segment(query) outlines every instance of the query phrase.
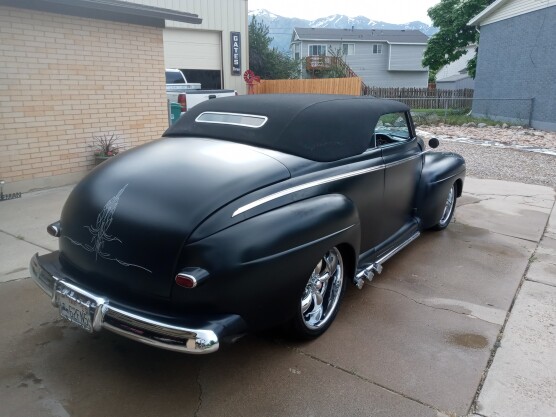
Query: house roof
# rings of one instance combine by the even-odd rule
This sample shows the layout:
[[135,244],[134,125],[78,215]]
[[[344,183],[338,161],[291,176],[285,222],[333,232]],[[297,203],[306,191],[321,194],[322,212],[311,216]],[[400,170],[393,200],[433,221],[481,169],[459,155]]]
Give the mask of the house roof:
[[105,19],[111,20],[120,17],[125,17],[139,19],[139,22],[147,24],[151,23],[160,26],[164,26],[165,20],[170,20],[194,24],[198,24],[202,23],[202,19],[195,14],[169,9],[145,5],[129,1],[113,0],[43,0],[39,1],[35,0],[0,0],[0,5],[5,5],[51,12],[63,14],[78,15],[86,14],[86,17]]
[[462,74],[456,74],[442,79],[436,80],[436,83],[449,82],[453,82],[458,81],[469,78],[471,77],[466,73]]
[[556,0],[548,0],[532,2],[531,1],[511,0],[496,0],[468,22],[468,26],[479,26],[483,24],[492,23],[491,19],[496,17],[495,15],[507,6],[507,10],[501,14],[505,16],[498,16],[497,20],[501,20],[522,14],[556,5]]
[[489,16],[510,0],[496,0],[481,12],[471,19],[468,23],[469,26],[475,26],[475,25],[479,26],[482,20]]
[[425,44],[428,40],[428,36],[418,30],[392,30],[358,29],[336,29],[314,28],[307,28],[295,27],[294,32],[300,40],[323,41],[369,41],[393,43],[404,43]]

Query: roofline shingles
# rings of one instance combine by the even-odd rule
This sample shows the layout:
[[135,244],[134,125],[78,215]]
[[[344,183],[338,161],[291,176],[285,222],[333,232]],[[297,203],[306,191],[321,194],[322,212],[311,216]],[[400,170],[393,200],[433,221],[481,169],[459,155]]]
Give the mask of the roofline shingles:
[[399,30],[377,29],[334,29],[312,28],[305,28],[295,27],[294,30],[300,41],[319,41],[367,41],[401,43],[409,43],[422,44],[428,42],[428,36],[418,30]]

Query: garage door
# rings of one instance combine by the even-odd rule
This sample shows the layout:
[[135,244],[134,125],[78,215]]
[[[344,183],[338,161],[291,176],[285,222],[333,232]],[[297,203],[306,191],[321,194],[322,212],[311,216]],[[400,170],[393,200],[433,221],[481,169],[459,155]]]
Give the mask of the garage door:
[[222,70],[221,45],[221,32],[216,32],[192,30],[170,29],[164,29],[163,34],[164,44],[165,66],[168,68],[193,69],[201,69]]

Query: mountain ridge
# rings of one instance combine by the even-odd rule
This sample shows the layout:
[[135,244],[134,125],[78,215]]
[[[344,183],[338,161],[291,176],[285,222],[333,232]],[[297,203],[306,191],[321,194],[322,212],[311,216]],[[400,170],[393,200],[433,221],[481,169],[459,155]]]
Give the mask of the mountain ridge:
[[257,9],[248,11],[250,21],[254,15],[260,21],[269,27],[269,34],[273,39],[271,46],[283,52],[289,52],[292,33],[294,27],[334,28],[337,29],[407,29],[419,30],[430,37],[438,31],[438,29],[420,21],[416,21],[400,24],[394,24],[386,22],[373,20],[363,16],[350,17],[345,15],[336,14],[311,20],[306,19],[285,17],[271,12],[266,9]]

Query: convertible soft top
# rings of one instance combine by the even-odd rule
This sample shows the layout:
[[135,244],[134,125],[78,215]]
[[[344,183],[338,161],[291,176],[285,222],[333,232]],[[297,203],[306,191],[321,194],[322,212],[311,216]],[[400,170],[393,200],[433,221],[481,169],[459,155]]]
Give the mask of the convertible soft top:
[[[380,116],[387,113],[409,111],[405,104],[395,101],[365,97],[337,95],[283,94],[263,94],[221,98],[206,101],[192,108],[176,123],[165,132],[163,136],[182,137],[205,137],[225,140],[267,148],[322,162],[332,161],[360,154],[368,148],[373,131]],[[226,118],[231,114],[238,117],[252,115],[259,116],[260,123],[253,125],[229,122],[218,122],[213,118],[219,114]]]

